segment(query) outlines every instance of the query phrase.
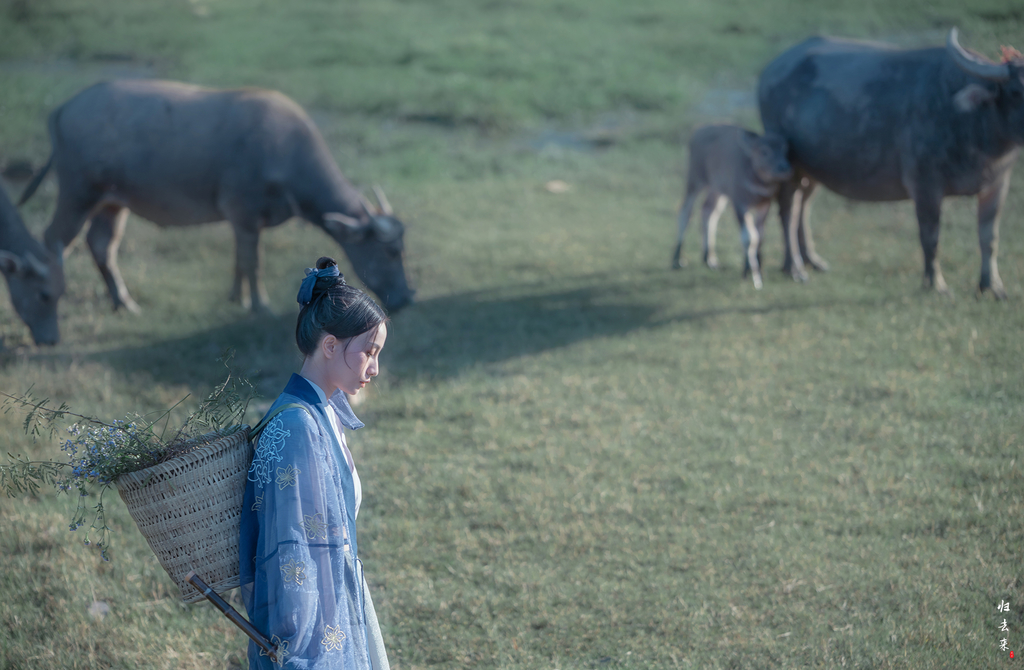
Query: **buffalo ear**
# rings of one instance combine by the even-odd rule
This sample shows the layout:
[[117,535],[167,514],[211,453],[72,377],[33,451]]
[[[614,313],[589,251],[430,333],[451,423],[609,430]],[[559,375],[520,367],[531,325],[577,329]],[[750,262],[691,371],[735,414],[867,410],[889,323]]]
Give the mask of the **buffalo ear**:
[[953,99],[955,108],[962,113],[967,113],[975,111],[983,105],[994,101],[996,97],[996,93],[981,85],[976,83],[971,83],[964,87],[955,94]]
[[6,275],[13,275],[18,273],[23,267],[23,261],[16,255],[7,251],[0,250],[0,272]]
[[386,243],[392,242],[402,236],[403,232],[403,226],[398,220],[391,216],[378,216],[373,218],[372,225],[376,238],[380,241]]
[[332,212],[323,214],[323,225],[326,230],[334,236],[340,239],[358,238],[366,234],[369,224],[361,224],[358,219],[340,213]]

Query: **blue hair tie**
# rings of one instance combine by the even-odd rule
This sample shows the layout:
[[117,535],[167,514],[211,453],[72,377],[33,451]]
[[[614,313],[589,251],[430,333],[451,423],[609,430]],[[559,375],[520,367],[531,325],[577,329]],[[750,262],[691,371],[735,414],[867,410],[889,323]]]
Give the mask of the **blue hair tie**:
[[317,278],[322,277],[337,277],[342,276],[336,264],[323,269],[305,268],[306,275],[301,284],[297,297],[297,302],[302,306],[306,306],[312,301],[313,291]]

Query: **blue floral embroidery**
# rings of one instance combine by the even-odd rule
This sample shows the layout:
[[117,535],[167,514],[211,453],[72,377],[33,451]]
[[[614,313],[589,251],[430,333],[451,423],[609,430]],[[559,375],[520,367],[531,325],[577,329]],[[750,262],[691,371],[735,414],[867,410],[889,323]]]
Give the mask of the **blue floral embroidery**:
[[327,526],[321,513],[316,513],[313,515],[304,515],[304,525],[307,538],[313,540],[318,538],[323,539],[327,539]]
[[290,464],[283,468],[277,468],[277,476],[276,481],[281,491],[290,486],[295,486],[297,481],[297,475],[301,473],[301,471]]
[[[282,640],[278,635],[273,635],[271,642],[277,646],[277,665],[282,666],[285,662],[285,658],[290,654],[288,650],[289,640]],[[261,656],[269,656],[269,654],[261,648],[260,653]]]
[[258,441],[251,466],[248,475],[248,480],[254,482],[261,488],[272,481],[271,473],[276,463],[282,461],[281,452],[284,446],[285,438],[291,435],[290,431],[283,429],[283,421],[279,418],[275,418],[265,427]]
[[281,566],[281,570],[283,574],[283,579],[286,583],[291,582],[301,585],[306,577],[305,572],[305,566],[304,562],[297,562],[292,558],[288,563]]
[[263,500],[264,495],[256,495],[253,505],[251,507],[251,511],[258,512],[261,508]]
[[321,642],[326,648],[326,651],[337,650],[342,650],[344,640],[346,639],[346,633],[339,627],[325,626],[324,636]]

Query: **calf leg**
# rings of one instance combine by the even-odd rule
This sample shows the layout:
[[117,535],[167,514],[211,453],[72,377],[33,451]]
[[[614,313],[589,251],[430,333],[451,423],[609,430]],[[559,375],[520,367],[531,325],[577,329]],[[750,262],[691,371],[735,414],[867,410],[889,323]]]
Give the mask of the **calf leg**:
[[997,257],[1000,213],[1009,188],[1009,171],[1006,171],[1000,178],[980,192],[978,196],[978,226],[981,255],[981,271],[979,287],[979,295],[987,289],[991,289],[996,299],[1003,300],[1007,297],[997,266]]
[[759,290],[763,287],[763,283],[758,258],[758,250],[760,246],[760,236],[757,226],[754,212],[749,210],[743,211],[737,207],[736,212],[741,228],[741,240],[745,257],[743,276],[745,277],[749,271],[752,276],[754,287]]
[[719,264],[715,250],[718,224],[721,215],[728,203],[727,197],[721,194],[709,191],[705,199],[702,210],[703,257],[705,263],[709,268],[717,269]]
[[942,194],[937,190],[928,190],[923,189],[914,195],[916,213],[919,226],[919,234],[924,256],[924,286],[932,287],[940,293],[951,295],[941,272],[938,256],[941,204]]
[[678,228],[677,243],[674,251],[672,263],[672,269],[678,269],[685,266],[685,262],[682,258],[682,250],[683,238],[699,191],[694,191],[688,190],[678,214]]
[[120,274],[117,262],[117,255],[119,244],[124,232],[129,212],[127,208],[116,205],[107,205],[100,208],[92,217],[86,239],[95,262],[106,283],[115,311],[122,307],[133,313],[139,313],[139,307],[129,294]]
[[829,264],[820,256],[816,252],[809,222],[811,202],[817,183],[805,178],[801,182],[807,182],[806,186],[802,185],[802,205],[800,209],[798,225],[798,239],[802,258],[817,271],[825,271],[829,270]]
[[757,208],[755,218],[755,227],[758,234],[758,241],[756,255],[759,268],[763,266],[762,250],[763,246],[765,226],[768,215],[770,211],[770,202]]

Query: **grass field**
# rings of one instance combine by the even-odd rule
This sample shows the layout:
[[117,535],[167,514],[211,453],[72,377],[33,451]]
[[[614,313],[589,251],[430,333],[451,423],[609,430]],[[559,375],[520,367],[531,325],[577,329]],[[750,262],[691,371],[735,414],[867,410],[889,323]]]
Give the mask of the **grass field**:
[[[818,248],[834,269],[799,286],[777,271],[782,255],[778,225],[768,228],[764,291],[741,279],[738,230],[727,213],[719,234],[724,271],[698,264],[699,234],[690,230],[684,271],[669,270],[687,134],[696,123],[726,119],[758,127],[752,92],[760,68],[780,50],[816,31],[911,45],[938,44],[955,24],[964,44],[995,56],[1001,43],[1022,46],[1023,13],[1006,2],[889,2],[518,0],[355,1],[177,0],[0,0],[0,166],[22,159],[41,166],[50,150],[43,120],[50,109],[88,83],[115,76],[159,76],[219,86],[256,85],[283,90],[311,111],[345,173],[359,186],[382,183],[408,227],[406,264],[418,291],[416,304],[395,316],[378,379],[356,411],[368,426],[350,438],[364,485],[360,545],[395,668],[1012,668],[998,641],[1024,652],[1024,178],[1015,177],[1003,218],[999,266],[1011,300],[974,299],[979,264],[974,201],[946,201],[940,258],[955,301],[920,290],[921,256],[912,206],[854,204],[822,191],[813,211]],[[81,242],[67,259],[61,345],[37,349],[5,298],[0,299],[0,391],[33,393],[106,418],[166,408],[190,393],[186,409],[224,377],[218,358],[228,349],[262,394],[249,419],[255,421],[301,363],[292,336],[300,271],[333,244],[311,225],[294,220],[262,235],[273,317],[254,318],[226,301],[233,267],[232,234],[225,224],[169,231],[133,217],[120,252],[124,277],[143,314],[112,314],[104,286]],[[115,533],[109,563],[67,529],[70,499],[49,494],[0,502],[0,668],[244,668],[244,637],[209,606],[184,606],[118,499],[108,501]],[[60,459],[57,443],[27,439],[17,413],[0,414],[3,450]],[[22,211],[29,227],[40,236],[53,211],[57,185],[49,179]],[[106,619],[88,615],[94,600],[109,603]],[[564,195],[543,190],[551,178],[571,185]]]

